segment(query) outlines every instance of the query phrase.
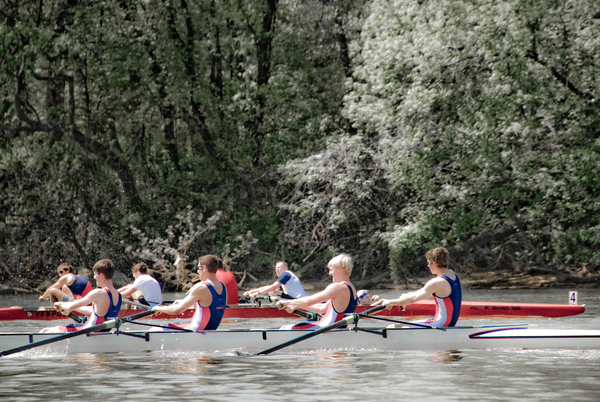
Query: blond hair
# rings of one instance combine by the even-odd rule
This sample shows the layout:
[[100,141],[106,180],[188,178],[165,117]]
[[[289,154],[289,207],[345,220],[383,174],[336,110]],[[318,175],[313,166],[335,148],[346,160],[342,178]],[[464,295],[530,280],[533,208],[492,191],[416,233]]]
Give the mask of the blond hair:
[[347,276],[351,275],[353,267],[353,262],[351,256],[347,254],[341,254],[329,260],[328,267],[340,267],[345,272]]

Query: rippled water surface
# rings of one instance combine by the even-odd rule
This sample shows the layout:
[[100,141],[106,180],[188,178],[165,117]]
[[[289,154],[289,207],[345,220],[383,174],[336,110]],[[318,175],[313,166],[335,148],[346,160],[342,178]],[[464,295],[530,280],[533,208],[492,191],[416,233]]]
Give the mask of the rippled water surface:
[[[595,401],[600,399],[600,350],[571,351],[515,350],[508,349],[441,352],[407,352],[379,351],[374,347],[363,350],[320,350],[292,355],[284,349],[268,356],[237,357],[226,351],[211,353],[145,352],[63,355],[49,348],[0,358],[0,400],[8,401],[62,400],[66,401],[97,400],[188,400],[311,401],[318,400],[379,401],[391,399],[432,400],[567,400]],[[600,329],[600,292],[596,290],[578,290],[579,302],[587,306],[584,315],[554,319],[517,320],[535,327],[585,328]],[[545,290],[541,291],[465,291],[464,300],[523,302],[567,303],[568,290]],[[294,321],[282,320],[232,320],[223,324],[225,328],[273,327]],[[0,322],[1,331],[29,330],[35,331],[49,324],[33,321]],[[1,297],[0,307],[15,305],[38,306],[35,298]],[[516,322],[515,320],[464,320],[463,325]],[[384,296],[395,296],[397,292],[384,292]]]

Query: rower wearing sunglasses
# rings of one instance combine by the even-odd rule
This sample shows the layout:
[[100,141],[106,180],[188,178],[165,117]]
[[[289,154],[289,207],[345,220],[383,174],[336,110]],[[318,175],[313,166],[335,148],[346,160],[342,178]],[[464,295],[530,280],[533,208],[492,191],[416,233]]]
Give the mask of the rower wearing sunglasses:
[[58,266],[57,270],[59,277],[58,281],[48,287],[44,293],[39,298],[40,301],[44,301],[49,297],[53,306],[57,301],[62,301],[66,302],[81,299],[93,289],[88,279],[84,276],[75,274],[71,265],[67,263],[62,263]]
[[[194,331],[213,330],[217,329],[223,317],[227,303],[227,290],[224,284],[218,280],[216,274],[219,266],[217,257],[213,255],[204,255],[198,259],[197,271],[199,275],[201,282],[195,284],[190,290],[184,299],[177,300],[172,304],[168,306],[153,306],[152,311],[164,313],[171,315],[178,315],[189,308],[195,306],[195,311],[193,316],[191,322],[181,323],[169,323],[167,327]],[[157,327],[156,330],[163,330],[163,327]]]

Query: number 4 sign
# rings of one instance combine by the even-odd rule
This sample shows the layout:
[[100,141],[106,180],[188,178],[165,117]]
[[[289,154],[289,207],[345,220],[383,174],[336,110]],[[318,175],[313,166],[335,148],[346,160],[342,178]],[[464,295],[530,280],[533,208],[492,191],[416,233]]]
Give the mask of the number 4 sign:
[[572,305],[577,305],[577,291],[570,291],[569,294],[569,304]]

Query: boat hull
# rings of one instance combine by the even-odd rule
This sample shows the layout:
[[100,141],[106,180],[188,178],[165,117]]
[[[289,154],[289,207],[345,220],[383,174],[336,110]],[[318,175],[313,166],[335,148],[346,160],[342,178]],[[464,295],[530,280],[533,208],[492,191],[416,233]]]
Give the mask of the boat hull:
[[[600,330],[572,330],[528,329],[522,326],[488,326],[484,327],[458,327],[445,329],[415,328],[405,328],[393,329],[371,327],[367,329],[378,333],[340,329],[317,335],[283,349],[277,353],[292,353],[305,350],[412,350],[438,351],[501,348],[550,349],[600,349]],[[157,351],[222,353],[227,354],[237,351],[248,353],[255,353],[273,347],[301,336],[308,331],[299,331],[268,329],[247,329],[245,330],[226,330],[206,331],[198,333],[174,331],[153,332],[99,333],[79,336],[22,352],[21,356],[30,357],[60,354],[122,352],[135,353]],[[0,348],[7,350],[57,336],[57,334],[48,334],[2,333],[0,337]]]
[[[490,318],[545,317],[549,318],[571,316],[581,314],[585,311],[584,305],[573,305],[534,303],[515,303],[464,301],[461,307],[460,318]],[[228,306],[225,312],[224,318],[257,318],[261,319],[272,318],[297,318],[297,316],[286,311],[272,306],[246,304],[241,304],[234,306]],[[65,319],[65,316],[54,310],[46,307],[33,308],[13,307],[0,308],[0,321],[25,320],[33,320],[48,321]],[[375,313],[380,316],[395,316],[415,318],[433,317],[435,310],[435,304],[433,300],[424,300],[408,305],[403,312],[398,306]],[[157,314],[151,317],[157,319],[184,319],[192,317],[194,310],[190,309],[177,316],[171,316],[164,314]],[[131,314],[132,310],[123,308],[118,316],[123,317]],[[356,312],[362,312],[370,306],[358,306]]]

